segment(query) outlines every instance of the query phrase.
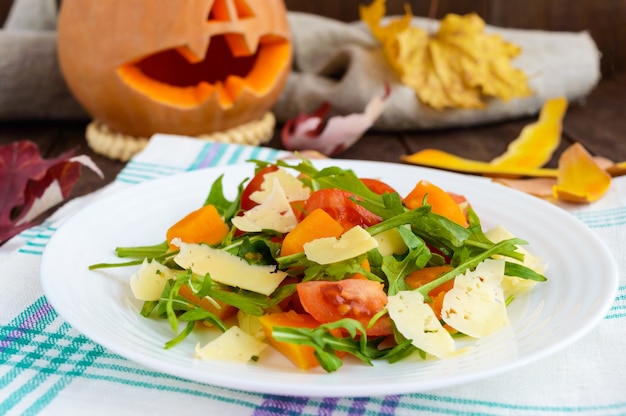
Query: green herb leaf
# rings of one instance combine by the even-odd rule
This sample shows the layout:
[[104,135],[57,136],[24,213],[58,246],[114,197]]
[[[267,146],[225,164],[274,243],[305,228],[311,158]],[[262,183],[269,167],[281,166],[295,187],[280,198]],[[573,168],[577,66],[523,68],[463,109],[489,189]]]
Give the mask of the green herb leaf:
[[408,290],[409,288],[404,279],[408,275],[412,272],[423,268],[430,259],[431,255],[430,251],[424,242],[404,226],[396,228],[409,250],[400,261],[394,256],[387,256],[383,257],[381,269],[387,277],[388,285],[387,295],[392,296],[403,290]]
[[507,261],[505,264],[505,270],[504,274],[508,276],[515,276],[524,279],[536,281],[541,282],[547,281],[547,278],[543,275],[538,273],[524,265],[517,263]]

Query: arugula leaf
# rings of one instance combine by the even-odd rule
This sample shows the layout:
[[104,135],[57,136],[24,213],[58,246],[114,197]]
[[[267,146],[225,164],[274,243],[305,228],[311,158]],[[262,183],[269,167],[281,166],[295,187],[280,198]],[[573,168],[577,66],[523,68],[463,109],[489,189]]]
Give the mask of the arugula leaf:
[[217,210],[227,223],[236,215],[240,208],[240,200],[244,185],[248,179],[244,179],[238,186],[238,190],[237,197],[232,201],[228,200],[224,195],[223,188],[223,173],[214,181],[206,198],[203,205],[214,205]]
[[443,274],[436,279],[416,289],[424,296],[424,299],[428,300],[431,298],[427,295],[431,290],[452,279],[456,276],[476,267],[481,262],[495,255],[514,250],[517,245],[525,243],[525,241],[517,238],[512,238],[495,244],[489,249],[482,252],[474,256],[470,257],[450,271]]
[[164,241],[158,244],[146,246],[122,247],[116,247],[115,251],[117,256],[121,258],[125,258],[129,257],[136,258],[154,258],[162,256],[168,252],[169,248],[168,242]]
[[182,341],[189,335],[192,333],[195,326],[195,322],[188,322],[183,331],[181,331],[178,335],[167,342],[165,344],[164,349],[168,349],[176,345]]
[[304,159],[297,165],[291,165],[284,161],[277,161],[278,165],[285,168],[293,169],[306,176],[306,183],[313,190],[332,188],[340,189],[352,193],[354,196],[353,200],[381,218],[386,219],[396,216],[405,210],[400,197],[397,193],[389,193],[382,195],[376,193],[369,189],[351,169],[344,169],[335,166],[318,169],[308,160]]
[[247,237],[242,240],[237,253],[237,256],[242,258],[252,265],[264,265],[277,264],[274,257],[276,252],[280,251],[280,244],[274,243],[265,238],[255,239],[254,240]]
[[350,198],[356,203],[362,206],[369,211],[379,216],[383,220],[392,218],[406,211],[399,194],[394,192],[395,193],[386,193],[381,195],[382,203],[382,207],[378,203],[370,200],[360,199],[355,197]]
[[538,273],[524,265],[507,261],[505,264],[505,270],[504,274],[508,276],[514,276],[530,280],[541,282],[547,281],[547,278],[543,275]]
[[[367,342],[366,330],[359,321],[347,318],[327,324],[323,324],[315,328],[273,327],[272,332],[272,337],[278,341],[310,346],[314,349],[314,353],[322,368],[328,372],[334,372],[342,366],[343,362],[336,354],[337,350],[348,352],[368,364],[372,366],[372,357],[378,355],[376,348]],[[349,334],[350,338],[336,337],[330,332],[338,329],[343,329]],[[355,339],[359,334],[359,340]]]
[[231,290],[217,289],[213,289],[209,290],[207,296],[231,305],[251,315],[260,316],[269,308],[274,306],[293,294],[296,290],[295,283],[278,287],[270,297],[258,293],[236,288],[231,288]]
[[397,230],[407,246],[409,250],[401,260],[397,260],[394,256],[383,256],[381,268],[387,278],[388,284],[388,288],[387,292],[388,296],[392,296],[403,290],[408,290],[409,286],[405,282],[404,278],[412,272],[423,268],[430,259],[431,255],[430,251],[423,240],[422,240],[406,228],[401,226]]
[[291,273],[296,276],[302,276],[302,282],[317,280],[339,281],[351,275],[358,273],[363,275],[370,280],[382,282],[380,277],[370,271],[364,269],[362,265],[368,255],[367,253],[356,257],[333,263],[323,265],[307,259],[304,252],[300,252],[293,254],[277,258],[279,269]]

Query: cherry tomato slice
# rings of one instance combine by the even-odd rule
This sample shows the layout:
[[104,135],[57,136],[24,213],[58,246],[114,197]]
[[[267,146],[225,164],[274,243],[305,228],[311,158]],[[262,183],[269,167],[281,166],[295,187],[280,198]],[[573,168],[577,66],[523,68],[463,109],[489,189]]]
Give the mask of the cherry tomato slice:
[[367,227],[379,223],[381,218],[354,202],[350,198],[353,194],[344,190],[336,189],[322,189],[312,193],[305,204],[305,212],[311,212],[317,208],[321,208],[342,225],[345,231],[357,225]]
[[[328,323],[337,321],[344,318],[351,318],[359,321],[366,327],[372,317],[386,306],[387,296],[383,290],[383,284],[365,279],[345,279],[337,282],[325,281],[313,281],[297,284],[297,291],[300,302],[305,311],[321,323]],[[367,336],[377,336],[388,335],[392,333],[392,325],[388,315],[384,315],[373,327],[366,330]]]
[[272,172],[279,170],[276,165],[268,165],[257,172],[254,177],[250,180],[242,192],[240,205],[243,210],[248,210],[259,204],[250,199],[250,195],[256,191],[259,190],[264,180],[264,174]]
[[396,192],[395,189],[386,183],[380,180],[371,178],[359,178],[371,191],[380,195],[387,193],[392,193]]

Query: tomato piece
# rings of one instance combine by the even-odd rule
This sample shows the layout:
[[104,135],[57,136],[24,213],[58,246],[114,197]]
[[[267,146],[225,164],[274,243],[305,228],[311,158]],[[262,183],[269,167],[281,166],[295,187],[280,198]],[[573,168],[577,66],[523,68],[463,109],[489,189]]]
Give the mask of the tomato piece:
[[447,191],[448,194],[459,206],[464,207],[462,206],[468,203],[468,202],[465,196],[451,192]]
[[[405,281],[411,288],[416,289],[434,280],[443,274],[453,269],[453,267],[448,265],[438,266],[426,267],[422,269],[414,271],[405,278]],[[428,293],[432,300],[429,305],[438,319],[441,319],[441,312],[443,304],[443,299],[446,293],[454,287],[454,278],[433,289]]]
[[[387,296],[383,289],[383,284],[365,279],[345,279],[337,282],[325,281],[311,281],[298,284],[297,291],[301,304],[305,311],[321,323],[329,323],[345,318],[351,318],[359,321],[366,327],[374,315],[382,310],[387,305]],[[366,330],[367,336],[377,336],[392,334],[392,326],[388,315],[384,315],[373,327]]]
[[378,223],[381,221],[380,217],[367,210],[350,199],[353,194],[347,191],[336,189],[322,189],[312,193],[305,204],[305,212],[311,212],[320,207],[343,226],[344,232],[355,226],[367,227]]
[[248,210],[259,204],[250,199],[250,195],[261,188],[261,186],[264,180],[264,175],[267,173],[273,172],[278,170],[278,166],[274,165],[268,165],[258,171],[255,175],[248,183],[242,192],[240,205],[243,210]]
[[371,178],[359,178],[371,191],[380,195],[387,193],[392,193],[396,192],[395,189],[386,183],[380,180]]
[[[446,273],[454,269],[449,265],[444,265],[440,266],[433,266],[414,271],[407,276],[404,280],[411,288],[416,289],[434,280],[445,273]],[[453,279],[439,286],[434,288],[428,293],[432,297],[437,295],[441,292],[446,292],[452,288],[454,283]]]

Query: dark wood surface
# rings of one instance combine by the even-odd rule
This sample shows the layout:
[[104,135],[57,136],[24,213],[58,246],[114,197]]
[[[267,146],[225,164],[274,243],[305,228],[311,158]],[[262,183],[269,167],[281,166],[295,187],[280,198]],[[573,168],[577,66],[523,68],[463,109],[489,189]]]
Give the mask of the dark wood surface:
[[[386,0],[387,15],[398,15],[404,13],[406,4],[410,7],[413,15],[440,18],[449,13],[463,14],[475,12],[488,24],[503,27],[525,29],[559,31],[588,31],[602,53],[601,64],[602,73],[607,76],[626,71],[626,31],[623,26],[626,19],[626,0],[533,0],[517,1],[495,0]],[[359,4],[369,4],[372,0],[284,0],[288,11],[312,13],[347,22],[359,20]],[[4,22],[14,0],[0,0],[0,22]],[[60,4],[62,0],[55,0]]]
[[[524,126],[534,121],[533,117],[495,124],[469,128],[431,131],[409,131],[394,133],[370,131],[352,147],[336,157],[341,158],[400,162],[401,155],[413,153],[425,148],[438,148],[466,157],[487,161],[503,152],[511,140],[516,138]],[[594,155],[609,157],[616,161],[626,161],[626,73],[602,80],[583,103],[571,103],[565,116],[561,149],[576,141],[580,142]],[[106,158],[94,153],[87,145],[84,136],[87,120],[69,122],[35,120],[37,121],[0,122],[0,146],[19,140],[31,140],[39,145],[43,157],[51,157],[70,149],[76,149],[77,154],[88,154],[105,173],[105,180],[101,179],[87,169],[83,169],[83,173],[72,193],[72,197],[83,195],[99,188],[112,181],[120,170],[124,167],[124,163]],[[268,145],[277,148],[282,147],[279,138],[279,125],[274,138]],[[549,164],[555,167],[556,158]]]

